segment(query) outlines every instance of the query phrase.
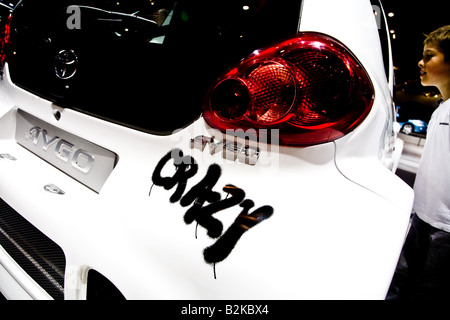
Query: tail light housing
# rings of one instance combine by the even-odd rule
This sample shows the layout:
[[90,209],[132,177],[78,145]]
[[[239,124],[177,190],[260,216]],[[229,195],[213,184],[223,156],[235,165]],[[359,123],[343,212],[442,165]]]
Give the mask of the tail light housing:
[[217,80],[208,92],[204,107],[204,119],[212,127],[228,133],[240,129],[256,135],[267,134],[268,130],[247,130],[251,129],[278,129],[279,143],[285,145],[308,146],[332,141],[341,137],[352,131],[366,118],[372,107],[374,96],[374,89],[367,73],[354,55],[340,42],[328,36],[317,33],[301,33],[294,37],[264,49],[257,50]]
[[2,29],[0,29],[0,62],[3,66],[6,61],[6,53],[7,47],[9,44],[10,30],[10,26],[12,17],[11,13],[6,20],[5,25],[2,26]]

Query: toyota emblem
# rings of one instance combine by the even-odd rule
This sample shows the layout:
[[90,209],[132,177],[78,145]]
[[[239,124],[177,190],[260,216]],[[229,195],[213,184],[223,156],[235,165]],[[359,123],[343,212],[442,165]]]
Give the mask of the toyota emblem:
[[56,56],[54,61],[55,67],[55,72],[57,77],[61,79],[69,79],[73,77],[77,71],[78,63],[78,58],[73,50],[61,50]]

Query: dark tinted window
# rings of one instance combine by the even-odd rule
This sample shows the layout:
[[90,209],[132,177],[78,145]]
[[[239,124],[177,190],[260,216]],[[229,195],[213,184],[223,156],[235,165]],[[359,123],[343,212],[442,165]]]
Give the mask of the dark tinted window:
[[206,91],[213,79],[256,49],[297,33],[300,1],[284,0],[215,0],[93,1],[57,1],[49,5],[42,1],[25,0],[14,13],[12,41],[14,54],[9,57],[12,78],[15,83],[64,107],[68,107],[129,126],[160,134],[169,133],[190,123],[200,115],[202,102]]
[[0,6],[2,6],[10,8],[14,8],[20,1],[21,0],[0,0]]

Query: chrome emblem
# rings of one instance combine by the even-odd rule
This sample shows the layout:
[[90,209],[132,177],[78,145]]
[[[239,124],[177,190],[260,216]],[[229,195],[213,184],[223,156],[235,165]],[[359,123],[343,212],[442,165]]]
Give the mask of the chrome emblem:
[[[112,172],[118,159],[115,153],[91,142],[52,125],[33,116],[18,108],[17,113],[16,130],[15,137],[17,142],[26,149],[45,161],[96,192],[99,193],[102,187]],[[3,160],[0,157],[0,167]]]
[[49,184],[44,186],[44,190],[50,193],[62,195],[66,194],[65,193],[63,190],[53,184]]
[[217,153],[222,152],[222,158],[229,160],[234,161],[238,160],[239,162],[251,165],[256,165],[259,159],[260,155],[260,149],[241,144],[234,142],[229,142],[225,140],[221,141],[215,142],[214,137],[208,137],[202,135],[194,137],[190,141],[190,145],[191,149],[195,148],[203,151],[208,144],[209,146],[209,153],[212,155]]
[[0,154],[0,159],[5,159],[13,161],[14,161],[18,160],[13,156],[9,154]]
[[78,66],[78,58],[73,50],[61,50],[56,56],[54,60],[55,72],[57,77],[64,80],[72,78],[76,74]]
[[53,150],[55,157],[66,163],[70,163],[74,168],[81,172],[86,174],[90,172],[94,164],[94,157],[86,151],[81,149],[77,149],[73,144],[62,139],[57,136],[52,137],[48,135],[47,131],[36,126],[31,128],[26,133],[25,139],[31,142],[37,147],[40,142],[43,151],[47,152],[53,144],[55,146]]

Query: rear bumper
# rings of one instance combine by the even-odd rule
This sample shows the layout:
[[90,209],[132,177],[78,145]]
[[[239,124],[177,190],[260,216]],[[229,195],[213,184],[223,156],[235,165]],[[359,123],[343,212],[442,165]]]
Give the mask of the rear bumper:
[[51,299],[50,295],[41,287],[27,274],[20,267],[8,254],[1,246],[0,249],[0,291],[8,300],[47,300]]

